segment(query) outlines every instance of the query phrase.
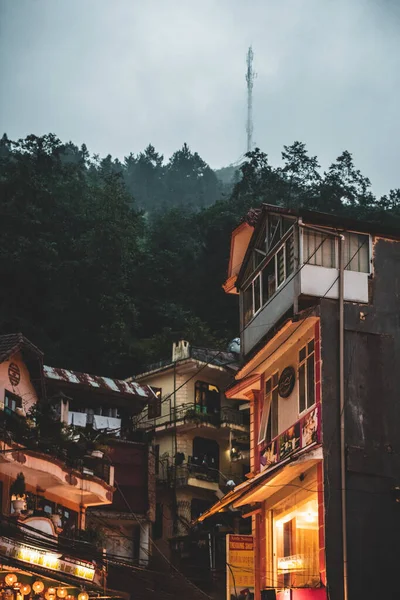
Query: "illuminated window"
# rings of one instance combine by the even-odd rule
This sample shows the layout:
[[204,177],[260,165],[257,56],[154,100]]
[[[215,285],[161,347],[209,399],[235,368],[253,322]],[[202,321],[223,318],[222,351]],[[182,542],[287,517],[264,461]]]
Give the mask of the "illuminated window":
[[[274,565],[275,581],[278,588],[293,587],[311,587],[317,585],[319,581],[319,564],[318,507],[317,492],[302,490],[298,493],[292,494],[273,509]],[[311,487],[317,488],[315,479]]]
[[162,388],[152,387],[155,397],[149,398],[148,407],[148,418],[153,419],[157,418],[161,416],[161,404],[162,392]]
[[315,404],[315,375],[314,350],[315,344],[313,339],[300,349],[299,354],[298,380],[299,382],[299,413],[301,413]]

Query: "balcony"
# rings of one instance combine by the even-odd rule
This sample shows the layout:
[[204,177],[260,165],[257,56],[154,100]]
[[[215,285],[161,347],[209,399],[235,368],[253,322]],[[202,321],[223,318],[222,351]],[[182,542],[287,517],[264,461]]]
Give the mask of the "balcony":
[[152,429],[159,430],[177,427],[188,429],[201,426],[207,427],[236,429],[243,432],[249,431],[249,416],[242,411],[229,407],[223,407],[218,411],[208,413],[207,406],[200,406],[193,403],[185,403],[171,410],[171,414],[151,421],[138,419],[135,425],[141,429]]
[[50,436],[43,437],[37,434],[37,427],[30,426],[26,418],[18,415],[6,409],[0,413],[0,438],[2,442],[2,450],[0,456],[1,472],[14,480],[18,473],[23,473],[27,487],[33,489],[39,487],[56,496],[65,498],[78,505],[91,506],[111,503],[113,495],[114,469],[107,460],[91,456],[89,445],[82,444],[79,440],[73,439],[69,440],[59,435],[58,424],[54,422],[54,437]]
[[199,487],[203,489],[208,489],[215,492],[225,485],[227,478],[217,469],[203,465],[199,460],[189,456],[187,463],[180,465],[167,465],[161,469],[157,477],[158,483],[168,487],[183,487],[188,486]]

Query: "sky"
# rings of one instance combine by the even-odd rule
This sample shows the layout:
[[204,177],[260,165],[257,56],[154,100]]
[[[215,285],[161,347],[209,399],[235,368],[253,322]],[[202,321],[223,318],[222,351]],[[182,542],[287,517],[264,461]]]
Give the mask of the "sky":
[[246,52],[251,43],[254,51],[254,144],[268,154],[273,165],[279,164],[283,145],[301,140],[326,169],[344,149],[352,151],[356,165],[371,180],[374,193],[381,194],[400,186],[400,1],[393,0],[0,0],[0,130],[13,139],[35,134],[55,133],[63,142],[86,143],[90,152],[118,157],[140,152],[150,143],[167,158],[185,142],[214,168],[239,162],[246,150]]

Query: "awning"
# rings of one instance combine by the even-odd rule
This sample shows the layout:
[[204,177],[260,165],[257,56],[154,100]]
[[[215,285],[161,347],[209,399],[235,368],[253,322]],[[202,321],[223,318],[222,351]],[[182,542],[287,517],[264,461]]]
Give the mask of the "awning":
[[237,486],[198,518],[195,523],[201,522],[215,514],[229,508],[238,508],[248,504],[263,501],[277,492],[282,487],[290,484],[292,480],[318,462],[322,460],[322,451],[321,447],[315,448],[308,448],[303,452],[298,453],[294,456],[290,457],[262,472],[250,479]]

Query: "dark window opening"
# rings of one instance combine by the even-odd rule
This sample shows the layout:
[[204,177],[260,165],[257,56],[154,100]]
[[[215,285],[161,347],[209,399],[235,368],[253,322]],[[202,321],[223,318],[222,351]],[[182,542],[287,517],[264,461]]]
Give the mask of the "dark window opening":
[[163,505],[157,502],[156,506],[156,510],[155,521],[153,525],[153,539],[158,539],[162,538],[163,532]]
[[149,399],[148,404],[148,418],[153,419],[157,418],[161,416],[161,404],[162,392],[162,388],[152,387],[155,397]]
[[195,400],[196,410],[204,414],[215,414],[220,412],[220,392],[218,387],[212,384],[200,381],[197,381],[195,385]]

